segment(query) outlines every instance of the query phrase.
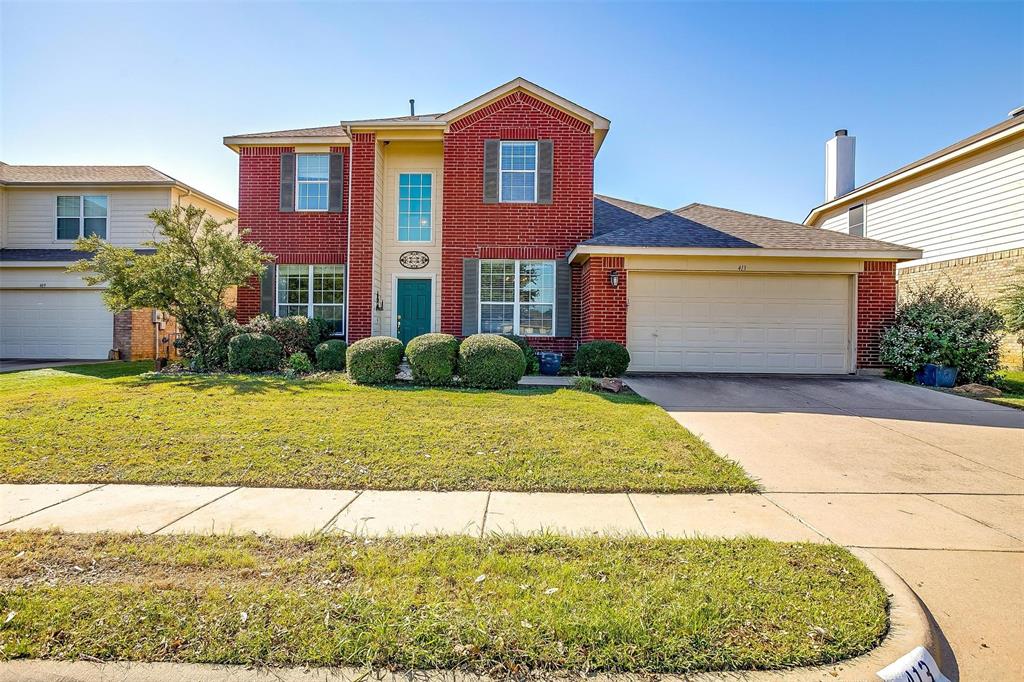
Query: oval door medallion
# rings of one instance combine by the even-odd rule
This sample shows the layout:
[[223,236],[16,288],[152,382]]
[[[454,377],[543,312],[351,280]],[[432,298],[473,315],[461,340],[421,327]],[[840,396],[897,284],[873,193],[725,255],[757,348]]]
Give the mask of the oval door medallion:
[[401,254],[399,261],[404,268],[411,269],[421,269],[429,264],[429,258],[426,253],[419,251],[408,251]]

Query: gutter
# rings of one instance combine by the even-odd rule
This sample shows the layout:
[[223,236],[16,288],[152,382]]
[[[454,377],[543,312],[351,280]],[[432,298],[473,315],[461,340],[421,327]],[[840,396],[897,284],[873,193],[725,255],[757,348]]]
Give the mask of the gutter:
[[348,186],[347,197],[349,202],[346,211],[346,217],[347,227],[345,273],[344,280],[345,285],[344,294],[344,336],[346,344],[349,343],[350,290],[351,256],[352,197],[353,175],[353,165],[354,143],[352,139],[352,133],[351,126],[345,126],[347,136],[349,140],[348,169]]
[[570,253],[567,258],[570,263],[583,260],[592,255],[621,256],[680,256],[703,257],[770,257],[793,258],[820,258],[866,260],[894,260],[898,261],[915,260],[922,257],[922,251],[917,249],[859,250],[817,249],[722,248],[666,247],[578,245]]

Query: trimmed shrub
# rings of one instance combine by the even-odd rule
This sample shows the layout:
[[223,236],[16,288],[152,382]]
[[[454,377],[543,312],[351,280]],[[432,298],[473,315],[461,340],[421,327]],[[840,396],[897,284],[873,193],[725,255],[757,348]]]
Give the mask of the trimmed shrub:
[[318,369],[322,371],[341,371],[345,369],[345,361],[346,351],[348,347],[344,341],[334,339],[321,342],[315,349],[316,364]]
[[297,315],[275,318],[262,314],[251,320],[247,326],[247,331],[258,333],[264,333],[274,337],[283,347],[285,355],[289,356],[297,352],[304,352],[308,357],[314,355],[316,346],[330,336],[333,326],[328,322],[320,318],[309,318]]
[[268,335],[259,333],[243,333],[233,337],[229,344],[228,365],[232,371],[253,372],[275,370],[279,368],[283,355],[281,344],[274,338]]
[[302,352],[297,352],[290,355],[287,362],[288,368],[300,374],[309,373],[313,371],[313,365],[306,353]]
[[236,322],[232,321],[227,323],[218,329],[213,336],[212,342],[213,344],[207,355],[209,366],[205,369],[224,369],[228,367],[229,355],[229,345],[233,338],[245,332],[245,328]]
[[535,350],[530,346],[524,337],[514,334],[502,334],[501,336],[514,342],[522,351],[526,360],[526,374],[535,374],[540,372],[540,363]]
[[451,383],[455,372],[459,349],[459,342],[453,335],[439,333],[430,333],[416,337],[410,341],[406,348],[406,353],[414,381],[419,384],[435,386],[447,385]]
[[396,338],[379,336],[362,339],[349,346],[346,353],[346,364],[349,376],[355,382],[361,384],[382,384],[394,382],[404,351],[403,344]]
[[514,342],[495,334],[475,334],[462,341],[459,350],[458,369],[464,385],[480,388],[507,388],[515,386],[522,377],[526,368],[526,360],[521,350]]
[[623,345],[611,341],[599,340],[583,344],[579,348],[575,356],[575,364],[577,373],[582,376],[603,377],[618,377],[625,373],[631,360],[628,351]]
[[880,339],[879,359],[890,367],[890,372],[900,378],[908,380],[927,363],[959,368],[957,384],[993,381],[999,362],[999,345],[1003,320],[995,309],[981,302],[964,288],[950,282],[945,284],[932,283],[912,291],[899,306],[894,324],[883,332]]

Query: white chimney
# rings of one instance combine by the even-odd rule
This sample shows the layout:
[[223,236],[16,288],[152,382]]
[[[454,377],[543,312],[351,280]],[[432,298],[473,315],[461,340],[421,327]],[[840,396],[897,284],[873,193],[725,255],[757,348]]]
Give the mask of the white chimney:
[[855,186],[855,142],[856,138],[848,136],[846,129],[836,130],[835,136],[826,142],[825,167],[825,201],[829,202],[852,191]]

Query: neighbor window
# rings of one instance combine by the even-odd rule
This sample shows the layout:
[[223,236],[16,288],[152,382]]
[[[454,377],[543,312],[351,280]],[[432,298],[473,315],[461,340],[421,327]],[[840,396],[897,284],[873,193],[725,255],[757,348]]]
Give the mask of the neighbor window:
[[500,155],[499,194],[501,202],[536,202],[537,176],[537,142],[501,142],[500,149]]
[[481,333],[517,334],[527,336],[552,336],[554,332],[555,262],[549,261],[481,260],[480,265],[480,329]]
[[329,179],[329,154],[301,154],[296,156],[296,209],[302,211],[328,211]]
[[108,197],[101,195],[91,195],[81,196],[58,196],[56,210],[56,239],[61,240],[74,240],[80,237],[95,235],[105,240],[107,236],[108,208]]
[[856,236],[863,237],[865,232],[864,228],[865,222],[865,216],[864,205],[862,204],[851,208],[848,212],[848,234]]
[[402,242],[431,242],[432,222],[432,173],[399,173],[398,225],[398,240]]
[[343,332],[344,318],[344,265],[280,265],[277,269],[277,300],[276,313],[279,317],[295,315],[310,317],[319,317],[333,323],[336,334]]

